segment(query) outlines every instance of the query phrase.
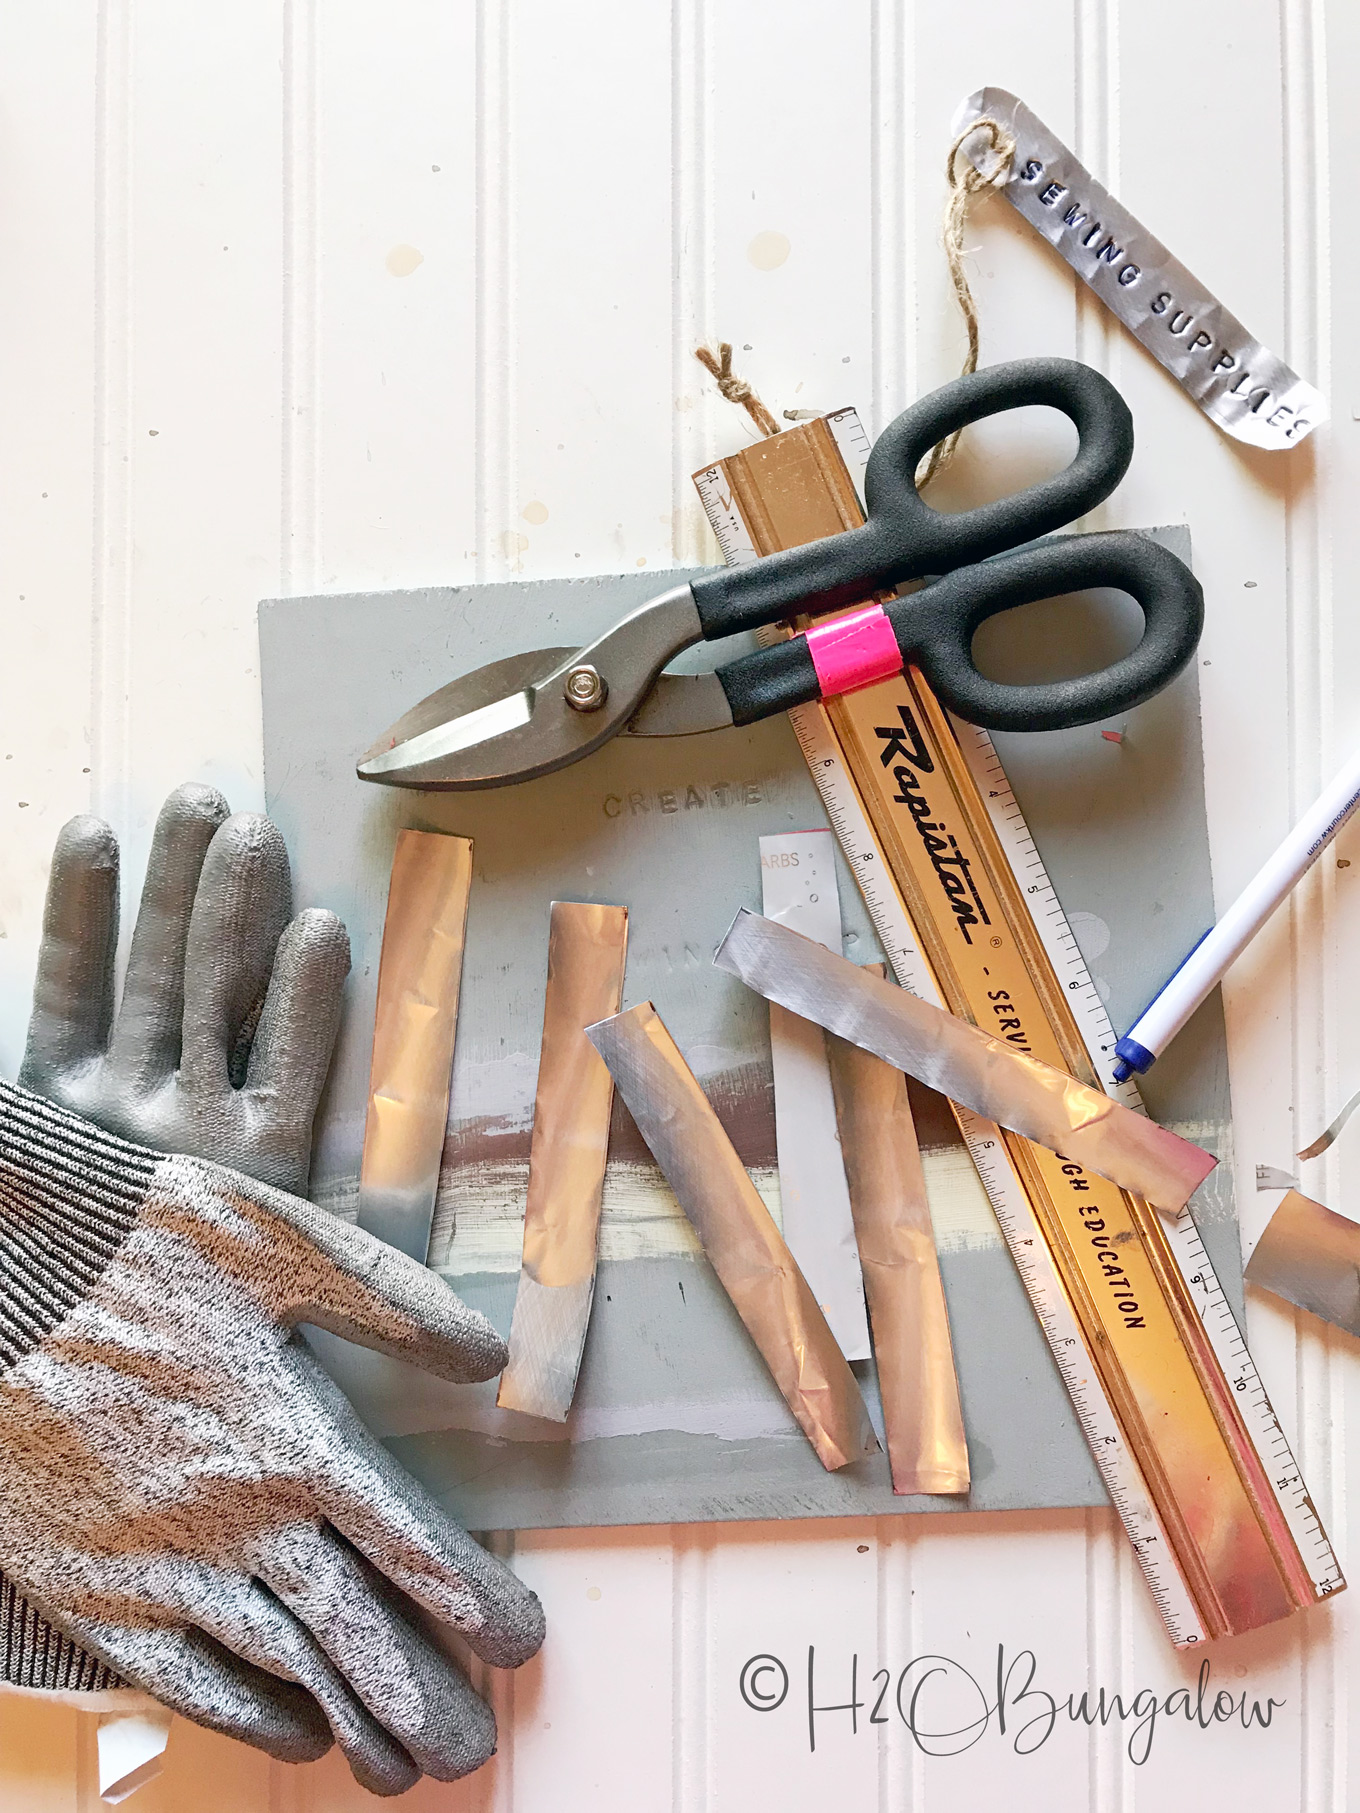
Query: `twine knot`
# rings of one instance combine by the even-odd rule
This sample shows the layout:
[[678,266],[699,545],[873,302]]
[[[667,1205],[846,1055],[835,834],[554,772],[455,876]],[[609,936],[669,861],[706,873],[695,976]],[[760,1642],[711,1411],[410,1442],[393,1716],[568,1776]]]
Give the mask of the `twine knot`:
[[[942,238],[955,296],[966,325],[968,348],[961,375],[970,375],[977,370],[980,340],[978,314],[964,265],[963,235],[970,201],[983,190],[1002,188],[1010,174],[1016,150],[1015,138],[999,121],[985,116],[969,125],[950,145],[946,161],[947,200]],[[714,379],[722,397],[746,409],[758,430],[767,437],[779,433],[779,424],[748,382],[732,372],[732,344],[721,342],[716,355],[707,345],[695,348],[695,356]],[[962,431],[957,430],[930,450],[918,467],[915,481],[920,489],[950,463]],[[958,162],[965,143],[979,133],[986,134],[994,160],[985,172],[970,158],[965,158],[962,172]],[[788,420],[803,420],[816,412],[797,410],[784,412]]]
[[778,423],[748,382],[734,374],[731,369],[732,347],[730,343],[721,342],[716,356],[708,346],[696,347],[694,355],[713,377],[720,393],[727,401],[744,407],[761,433],[767,437],[779,433]]

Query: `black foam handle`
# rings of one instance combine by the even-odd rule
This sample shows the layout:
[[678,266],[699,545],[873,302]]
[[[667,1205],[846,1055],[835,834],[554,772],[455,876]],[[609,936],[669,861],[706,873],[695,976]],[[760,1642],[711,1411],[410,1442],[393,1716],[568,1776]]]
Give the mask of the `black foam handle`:
[[[964,719],[990,729],[1035,731],[1082,726],[1130,709],[1165,687],[1188,663],[1199,641],[1204,617],[1202,590],[1190,571],[1172,552],[1133,532],[1053,538],[1038,546],[953,573],[909,597],[890,602],[886,610],[905,658],[920,667],[941,702]],[[1139,604],[1144,618],[1144,635],[1130,654],[1094,673],[1044,684],[1016,685],[992,681],[977,671],[972,654],[972,638],[980,623],[1000,612],[1051,597],[1100,585],[1122,590]]]
[[[1108,496],[1126,472],[1133,451],[1133,421],[1120,395],[1106,379],[1087,366],[1061,359],[1033,359],[992,367],[946,385],[906,410],[878,437],[864,478],[869,518],[862,527],[694,580],[692,588],[705,637],[715,639],[788,618],[801,610],[821,611],[858,601],[911,580],[976,562],[1068,524]],[[1064,470],[1014,495],[971,510],[946,515],[922,500],[914,482],[917,465],[934,444],[959,428],[990,415],[1031,405],[1052,406],[1068,416],[1077,428],[1080,445]]]
[[820,698],[819,682],[805,636],[799,635],[730,662],[716,671],[737,726],[749,724]]
[[[1039,546],[952,573],[910,597],[890,602],[885,608],[905,661],[920,668],[943,703],[963,718],[989,729],[1038,731],[1081,726],[1132,708],[1166,686],[1191,659],[1203,626],[1203,598],[1199,584],[1177,556],[1141,535],[1122,532],[1050,539]],[[1095,673],[1040,685],[1011,685],[989,680],[976,669],[970,647],[978,625],[999,612],[1097,585],[1118,588],[1138,602],[1144,617],[1144,637],[1126,657]],[[799,636],[729,663],[717,671],[736,724],[746,724],[819,698],[821,689],[805,636]]]

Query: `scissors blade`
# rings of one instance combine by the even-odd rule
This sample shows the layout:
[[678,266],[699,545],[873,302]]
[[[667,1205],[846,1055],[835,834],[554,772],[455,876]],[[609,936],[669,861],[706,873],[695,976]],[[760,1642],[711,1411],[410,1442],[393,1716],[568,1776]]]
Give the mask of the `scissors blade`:
[[658,678],[625,728],[624,734],[635,737],[665,737],[691,735],[732,726],[731,708],[717,674],[675,675],[662,673]]
[[436,690],[399,718],[360,758],[357,771],[362,778],[398,785],[422,785],[416,775],[488,740],[509,733],[528,722],[532,712],[532,688],[575,651],[568,649],[541,649],[493,662]]
[[[426,790],[478,790],[534,778],[582,758],[620,731],[641,705],[662,667],[703,633],[688,585],[672,589],[639,608],[586,648],[537,650],[496,661],[434,692],[395,723],[361,757],[356,768],[360,778],[383,784]],[[573,681],[583,674],[597,683],[586,707],[571,703]]]

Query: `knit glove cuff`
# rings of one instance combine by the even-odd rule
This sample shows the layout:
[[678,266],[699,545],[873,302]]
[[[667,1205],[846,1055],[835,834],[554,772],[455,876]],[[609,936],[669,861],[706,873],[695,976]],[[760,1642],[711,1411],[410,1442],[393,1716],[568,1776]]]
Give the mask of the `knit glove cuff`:
[[35,1348],[92,1289],[126,1241],[148,1191],[159,1156],[112,1136],[15,1086],[0,1081],[0,1376]]
[[[156,1156],[76,1120],[28,1092],[0,1080],[0,1376],[37,1345],[90,1290],[127,1237],[150,1183]],[[105,1693],[121,1686],[120,1676],[42,1618],[12,1581],[0,1573],[0,1685],[79,1694]]]

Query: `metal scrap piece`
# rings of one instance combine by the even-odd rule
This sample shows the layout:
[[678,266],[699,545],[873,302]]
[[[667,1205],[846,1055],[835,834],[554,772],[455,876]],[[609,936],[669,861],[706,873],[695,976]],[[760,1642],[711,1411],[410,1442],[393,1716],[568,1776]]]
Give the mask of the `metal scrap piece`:
[[1291,1189],[1282,1199],[1255,1248],[1245,1270],[1246,1280],[1356,1335],[1360,1335],[1360,1225]]
[[424,1264],[427,1258],[446,1131],[467,915],[472,876],[472,843],[464,838],[405,829],[399,833],[394,854],[383,935],[358,1212],[358,1225]]
[[551,905],[547,988],[531,1150],[521,1271],[509,1340],[509,1361],[500,1383],[497,1405],[560,1422],[566,1419],[575,1390],[594,1290],[597,1241],[613,1094],[613,1078],[586,1036],[586,1025],[617,1012],[622,998],[628,924],[627,908],[606,904],[555,902]]
[[1086,1085],[871,974],[789,929],[742,908],[715,955],[715,965],[741,978],[749,987],[881,1057],[968,1108],[1092,1170],[1165,1210],[1178,1210],[1218,1162],[1210,1154]]
[[967,1494],[970,1484],[970,1468],[949,1324],[916,1131],[902,1071],[833,1034],[825,1035],[859,1255],[868,1303],[894,1492],[898,1494]]
[[708,1259],[801,1427],[827,1470],[834,1470],[879,1451],[856,1381],[814,1297],[711,1106],[653,1005],[645,1003],[587,1029],[652,1153],[698,1235]]

